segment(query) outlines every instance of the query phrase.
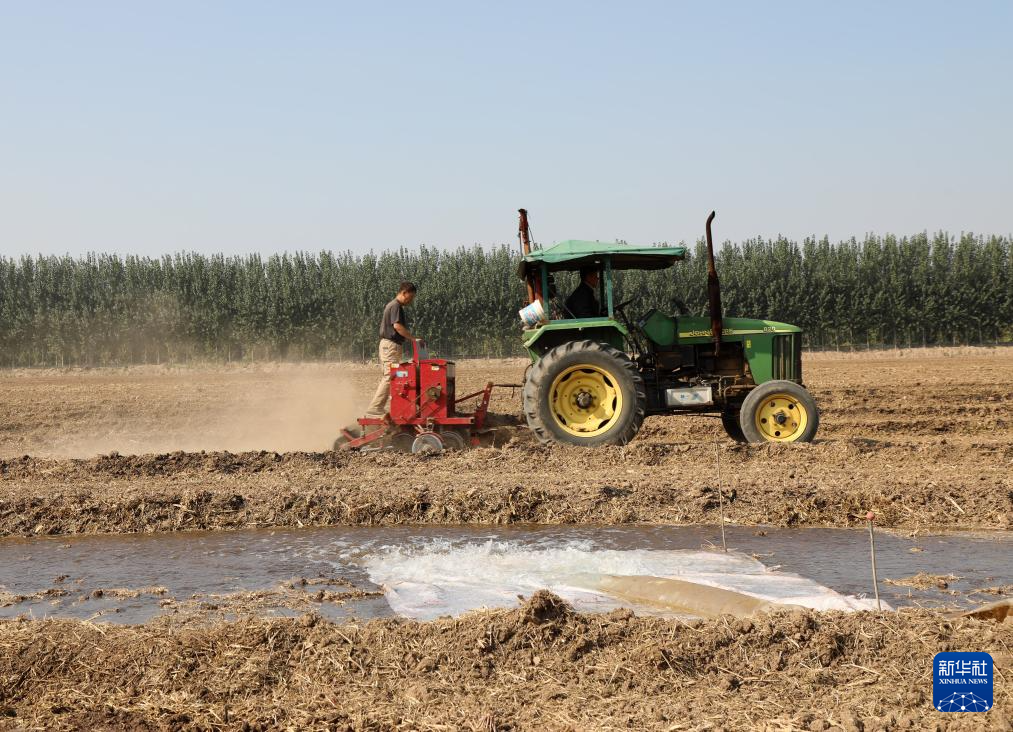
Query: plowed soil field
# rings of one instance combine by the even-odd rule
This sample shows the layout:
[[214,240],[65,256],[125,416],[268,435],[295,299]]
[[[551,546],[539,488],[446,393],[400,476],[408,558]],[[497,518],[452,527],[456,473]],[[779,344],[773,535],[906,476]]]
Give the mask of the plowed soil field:
[[[0,728],[38,729],[221,730],[469,730],[477,732],[533,730],[869,730],[1009,730],[1012,699],[1009,682],[1013,625],[986,620],[948,620],[924,610],[895,613],[780,613],[755,619],[682,622],[636,616],[628,609],[601,615],[576,614],[556,597],[540,590],[515,609],[475,613],[427,622],[392,620],[335,624],[314,616],[205,625],[166,618],[140,626],[105,626],[77,621],[13,621],[0,624],[0,679],[20,682],[0,689]],[[937,713],[932,706],[932,662],[939,649],[990,651],[996,666],[995,708],[985,714]]]
[[[431,456],[333,453],[328,448],[339,427],[360,413],[378,378],[376,366],[340,364],[186,368],[155,367],[62,371],[17,371],[0,374],[0,535],[132,532],[284,525],[431,523],[715,523],[719,520],[718,467],[729,522],[786,526],[847,526],[863,522],[867,511],[874,510],[879,526],[910,530],[1008,529],[1013,511],[1013,351],[1006,349],[954,349],[863,354],[817,354],[805,356],[805,378],[823,413],[819,434],[813,444],[744,446],[729,441],[714,417],[650,417],[631,445],[591,451],[536,443],[524,427],[502,428],[495,447]],[[520,383],[525,362],[477,360],[458,363],[459,394],[481,387],[485,382]],[[520,393],[499,389],[490,408],[497,414],[520,421]]]
[[[1013,351],[956,348],[937,351],[805,357],[806,381],[822,409],[822,427],[814,444],[746,446],[731,443],[714,417],[652,417],[631,445],[592,451],[537,444],[523,427],[503,427],[492,447],[435,456],[338,453],[328,449],[338,429],[361,411],[377,381],[376,367],[337,364],[7,372],[0,374],[0,537],[339,524],[573,523],[718,523],[720,485],[727,522],[789,526],[852,526],[874,510],[878,525],[910,533],[962,529],[1009,530],[1013,504]],[[783,611],[756,619],[685,621],[635,616],[629,609],[596,616],[576,613],[555,596],[541,590],[512,609],[475,612],[425,623],[398,619],[335,623],[311,613],[298,618],[265,618],[236,598],[227,620],[175,613],[135,627],[73,620],[0,620],[0,729],[381,730],[573,730],[596,729],[727,730],[1011,729],[1011,623],[949,617],[926,609],[859,613]],[[990,651],[996,663],[995,707],[985,714],[943,714],[932,709],[932,655],[941,650]],[[459,362],[459,394],[493,382],[520,382],[523,361]],[[491,406],[503,423],[519,422],[519,394],[502,389]]]

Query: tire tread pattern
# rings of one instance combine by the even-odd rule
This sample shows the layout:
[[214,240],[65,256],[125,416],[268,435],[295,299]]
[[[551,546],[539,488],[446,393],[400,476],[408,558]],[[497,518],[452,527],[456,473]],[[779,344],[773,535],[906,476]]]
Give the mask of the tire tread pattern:
[[[645,382],[636,365],[625,353],[607,344],[590,340],[579,340],[565,343],[550,350],[531,367],[522,391],[523,409],[529,427],[541,443],[558,441],[591,447],[605,444],[625,445],[636,436],[645,418],[647,398]],[[564,435],[554,434],[546,423],[546,419],[541,414],[540,403],[543,388],[548,389],[563,363],[589,352],[608,357],[632,382],[635,399],[633,417],[618,434],[613,435],[611,430],[592,438],[569,438]]]

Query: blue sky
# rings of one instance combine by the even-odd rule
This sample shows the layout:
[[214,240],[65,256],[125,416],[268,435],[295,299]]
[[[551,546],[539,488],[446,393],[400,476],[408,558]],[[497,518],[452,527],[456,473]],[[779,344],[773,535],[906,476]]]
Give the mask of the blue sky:
[[258,252],[514,242],[517,207],[528,207],[536,240],[623,238],[632,242],[693,240],[702,234],[706,213],[717,208],[716,233],[721,240],[757,236],[855,235],[943,230],[1006,233],[1013,231],[1013,3],[956,3],[396,2],[19,2],[0,0],[0,252],[6,254],[108,251],[156,254],[178,250]]

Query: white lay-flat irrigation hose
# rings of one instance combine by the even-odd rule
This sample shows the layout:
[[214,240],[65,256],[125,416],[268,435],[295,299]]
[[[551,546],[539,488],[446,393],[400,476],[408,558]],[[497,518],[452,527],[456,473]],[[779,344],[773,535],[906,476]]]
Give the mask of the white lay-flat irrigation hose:
[[638,604],[647,604],[702,618],[710,618],[728,615],[743,618],[777,609],[787,608],[802,609],[800,605],[777,603],[737,592],[686,581],[652,576],[596,575],[582,575],[576,584],[587,589],[596,590],[612,596]]
[[951,617],[971,617],[979,619],[991,619],[999,622],[1003,622],[1008,619],[1013,620],[1013,599],[1006,598],[995,602],[984,605],[974,609],[957,613],[951,615]]
[[[580,576],[574,584],[583,588],[594,590],[637,604],[646,604],[701,618],[711,618],[726,615],[743,618],[778,609],[803,609],[802,605],[772,602],[737,592],[681,580],[648,576],[587,574]],[[950,613],[946,616],[952,618],[968,617],[994,620],[998,622],[1013,618],[1013,600],[1007,598],[970,610]]]

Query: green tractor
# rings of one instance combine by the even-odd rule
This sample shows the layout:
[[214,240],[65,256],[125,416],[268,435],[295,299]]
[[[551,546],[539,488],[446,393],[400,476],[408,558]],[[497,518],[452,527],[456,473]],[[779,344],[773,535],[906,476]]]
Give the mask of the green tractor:
[[[620,270],[657,270],[669,268],[686,257],[684,246],[637,246],[570,240],[546,248],[532,248],[526,211],[521,208],[519,232],[523,254],[518,273],[527,285],[528,305],[522,312],[524,346],[532,360],[523,387],[523,410],[529,426],[540,440],[590,446],[627,443],[636,436],[646,416],[665,414],[718,414],[729,437],[740,442],[811,442],[818,428],[819,414],[815,401],[802,384],[800,327],[761,319],[723,318],[711,236],[712,212],[707,222],[709,316],[670,315],[653,309],[635,315],[627,312],[632,302],[615,303],[613,296],[614,273]],[[555,273],[582,271],[589,282],[597,281],[597,314],[573,313],[555,291]]]

